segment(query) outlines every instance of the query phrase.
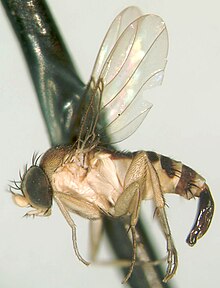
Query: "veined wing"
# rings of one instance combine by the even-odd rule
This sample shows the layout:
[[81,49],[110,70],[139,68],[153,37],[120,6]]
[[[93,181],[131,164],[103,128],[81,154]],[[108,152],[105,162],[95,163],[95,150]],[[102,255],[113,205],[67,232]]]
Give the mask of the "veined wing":
[[113,144],[123,140],[132,134],[138,127],[146,116],[152,105],[146,99],[146,95],[143,94],[143,88],[149,88],[161,84],[167,60],[168,44],[168,37],[166,28],[162,19],[155,15],[145,15],[140,17],[130,24],[128,26],[119,38],[112,50],[100,74],[99,79],[102,79],[104,87],[102,93],[98,125],[99,133],[103,143],[108,136]]
[[[100,106],[100,101],[102,96],[103,88],[103,84],[99,77],[105,66],[106,62],[114,48],[119,38],[129,24],[142,15],[141,11],[136,6],[132,6],[125,9],[120,13],[116,17],[110,26],[106,34],[96,58],[95,64],[92,73],[91,81],[88,84],[86,89],[84,102],[82,104],[87,107],[81,121],[81,127],[79,135],[79,144],[84,146],[91,145],[91,142],[93,142],[96,135],[94,131],[97,130],[97,124]],[[100,118],[99,122],[103,121]]]
[[127,27],[130,24],[142,15],[141,11],[136,7],[132,6],[125,9],[120,13],[118,14],[110,26],[101,45],[100,49],[98,53],[92,73],[92,75],[95,81],[97,81],[110,54],[113,48],[116,44],[119,38],[124,31]]
[[[88,107],[84,122],[86,128],[88,132],[85,142],[93,135],[93,139],[97,133],[102,143],[115,143],[123,140],[132,134],[143,121],[152,106],[146,99],[143,93],[143,88],[149,88],[161,84],[167,60],[168,46],[168,37],[166,27],[163,21],[159,16],[148,14],[149,15],[140,16],[140,12],[133,6],[122,11],[116,18],[110,27],[99,52],[88,89],[89,89],[90,103]],[[123,25],[117,23],[119,18],[124,19]],[[136,14],[140,17],[133,21]],[[131,20],[126,16],[132,15]],[[112,45],[110,44],[113,37]]]

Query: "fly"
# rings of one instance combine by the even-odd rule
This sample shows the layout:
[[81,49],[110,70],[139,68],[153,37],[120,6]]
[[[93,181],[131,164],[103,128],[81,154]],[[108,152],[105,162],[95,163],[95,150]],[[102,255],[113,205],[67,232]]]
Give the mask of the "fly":
[[160,17],[152,14],[142,15],[139,9],[135,7],[129,7],[121,12],[112,23],[105,37],[98,54],[89,84],[84,95],[85,111],[81,121],[78,140],[72,145],[50,148],[41,158],[38,166],[35,160],[21,178],[21,194],[12,192],[15,203],[22,207],[29,206],[33,208],[27,215],[50,216],[53,199],[56,202],[67,222],[71,227],[74,250],[80,261],[87,265],[89,264],[80,254],[77,246],[76,227],[70,213],[75,213],[90,220],[101,219],[104,215],[115,218],[128,215],[133,244],[133,255],[128,273],[124,281],[130,277],[136,261],[136,251],[137,245],[135,228],[138,220],[142,200],[149,199],[154,200],[157,215],[167,242],[167,269],[164,282],[172,278],[176,271],[178,263],[178,259],[168,222],[165,209],[165,193],[177,194],[187,199],[198,197],[199,201],[198,211],[195,222],[186,240],[189,245],[193,246],[205,233],[209,227],[214,211],[214,203],[209,189],[203,177],[182,163],[154,152],[139,151],[133,152],[122,152],[114,150],[110,145],[121,141],[128,137],[137,129],[144,119],[152,106],[147,100],[142,88],[150,88],[161,84],[167,60],[168,46],[168,36],[166,26]]

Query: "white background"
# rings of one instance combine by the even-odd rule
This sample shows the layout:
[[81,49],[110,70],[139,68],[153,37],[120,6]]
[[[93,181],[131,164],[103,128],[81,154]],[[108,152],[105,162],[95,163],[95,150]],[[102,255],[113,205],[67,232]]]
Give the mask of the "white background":
[[[88,80],[97,51],[111,21],[121,10],[130,5],[139,6],[143,12],[159,14],[164,20],[168,28],[170,44],[168,62],[163,85],[149,92],[149,99],[154,105],[146,120],[135,134],[119,146],[124,149],[135,150],[153,150],[181,161],[190,166],[205,177],[212,190],[216,205],[216,210],[212,224],[207,234],[192,249],[184,242],[193,222],[198,201],[188,201],[172,195],[167,198],[169,220],[179,256],[179,267],[173,281],[174,287],[200,287],[216,287],[219,281],[220,241],[220,215],[218,208],[220,197],[219,161],[220,133],[220,115],[219,111],[220,101],[219,75],[220,59],[220,27],[219,16],[220,6],[219,1],[189,1],[142,0],[126,1],[99,0],[88,1],[59,1],[48,1],[70,52],[74,57],[84,81]],[[33,151],[44,152],[49,146],[48,138],[31,81],[17,40],[1,6],[0,11],[0,118],[1,143],[0,188],[0,287],[9,288],[14,287],[31,288],[40,287],[66,288],[75,287],[121,287],[122,275],[112,267],[86,267],[76,259],[72,251],[70,230],[55,206],[51,217],[30,219],[22,218],[26,210],[14,205],[7,190],[9,180],[18,179],[18,172],[26,163],[30,164]],[[160,247],[161,255],[165,256],[165,242],[155,220],[150,203],[144,203],[142,207],[148,222],[152,222],[152,236]],[[86,256],[88,238],[87,221],[74,216],[77,221],[80,251]],[[104,240],[101,253],[102,258],[109,259],[113,256],[108,242]]]

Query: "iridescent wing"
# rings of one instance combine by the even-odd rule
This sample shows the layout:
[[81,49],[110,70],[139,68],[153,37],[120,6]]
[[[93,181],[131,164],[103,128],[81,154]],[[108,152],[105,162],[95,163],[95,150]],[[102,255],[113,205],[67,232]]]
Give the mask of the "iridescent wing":
[[124,31],[128,26],[130,24],[138,18],[142,16],[142,14],[140,10],[136,7],[132,6],[125,9],[119,14],[116,17],[110,26],[101,45],[100,49],[98,53],[92,73],[93,78],[97,82],[105,65],[108,58],[115,46],[119,38]]
[[90,102],[84,118],[82,127],[87,130],[88,139],[98,134],[99,138],[102,143],[115,143],[123,140],[132,134],[143,121],[152,106],[146,99],[146,95],[143,94],[143,88],[150,88],[155,86],[161,84],[167,60],[168,46],[168,37],[166,27],[162,19],[158,16],[149,14],[141,16],[140,11],[135,7],[129,7],[121,12],[115,19],[110,27],[99,51],[88,88],[89,92]]

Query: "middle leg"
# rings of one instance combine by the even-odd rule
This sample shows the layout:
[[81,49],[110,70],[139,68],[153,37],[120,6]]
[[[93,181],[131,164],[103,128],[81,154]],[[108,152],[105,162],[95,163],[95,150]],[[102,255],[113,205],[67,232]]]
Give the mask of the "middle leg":
[[127,172],[125,179],[123,192],[118,199],[115,205],[115,209],[114,216],[119,217],[125,215],[130,215],[130,228],[132,236],[133,246],[133,254],[130,266],[128,273],[123,281],[123,283],[127,282],[131,275],[136,261],[136,253],[137,247],[136,232],[135,228],[138,220],[141,202],[143,198],[143,194],[145,190],[146,176],[146,152],[140,152],[135,155]]

